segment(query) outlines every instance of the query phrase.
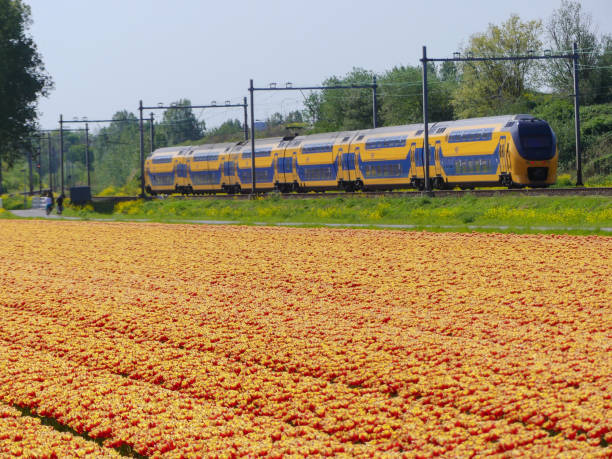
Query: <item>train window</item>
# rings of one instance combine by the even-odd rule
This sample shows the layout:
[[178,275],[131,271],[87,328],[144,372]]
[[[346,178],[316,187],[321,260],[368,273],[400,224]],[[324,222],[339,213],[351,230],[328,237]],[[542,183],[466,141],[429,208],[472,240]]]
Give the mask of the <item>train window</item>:
[[349,140],[349,136],[345,136],[347,137],[344,137],[342,141],[343,143],[348,141]]
[[391,148],[404,147],[406,144],[406,137],[396,137],[373,139],[366,141],[366,149]]
[[456,131],[449,134],[448,141],[452,143],[455,142],[482,141],[487,141],[492,139],[494,128],[486,128],[482,129],[476,129],[472,130]]
[[363,139],[364,135],[361,135],[357,137],[356,141],[359,141]]
[[415,132],[415,136],[419,136],[420,135],[423,133],[423,130],[418,130]]
[[205,161],[216,161],[220,158],[218,154],[205,153],[205,154],[199,153],[201,154],[195,154],[193,158],[194,162]]
[[443,133],[446,129],[446,127],[441,127],[443,128],[439,128],[436,132],[437,133]]
[[504,127],[508,128],[513,126],[515,123],[514,121],[510,121],[506,123]]
[[[271,156],[271,149],[256,149],[255,152],[255,156],[256,158],[263,157],[267,157]],[[251,152],[250,150],[248,151],[244,151],[241,156],[241,159],[251,159]]]
[[171,156],[168,156],[164,157],[157,157],[152,159],[152,162],[155,164],[164,163],[168,163],[172,162],[172,158]]
[[303,146],[302,151],[302,153],[308,154],[309,153],[321,153],[332,152],[333,146],[333,144],[329,143],[331,144],[312,144]]
[[524,148],[550,148],[552,144],[552,138],[549,136],[541,136],[534,135],[532,136],[525,136],[521,137],[521,143]]

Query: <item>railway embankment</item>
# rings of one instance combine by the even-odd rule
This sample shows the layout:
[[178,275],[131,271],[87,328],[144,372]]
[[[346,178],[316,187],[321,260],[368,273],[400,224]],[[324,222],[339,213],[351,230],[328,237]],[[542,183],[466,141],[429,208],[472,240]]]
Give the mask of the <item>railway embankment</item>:
[[436,197],[422,196],[409,199],[401,196],[375,196],[368,199],[349,195],[329,197],[314,197],[310,199],[284,199],[273,196],[251,199],[187,199],[175,198],[113,202],[98,202],[82,207],[68,205],[64,216],[88,219],[141,220],[173,223],[178,222],[289,225],[325,225],[359,227],[466,231],[549,232],[593,234],[609,234],[612,227],[612,196],[529,196],[501,195],[480,197],[470,193],[459,197]]

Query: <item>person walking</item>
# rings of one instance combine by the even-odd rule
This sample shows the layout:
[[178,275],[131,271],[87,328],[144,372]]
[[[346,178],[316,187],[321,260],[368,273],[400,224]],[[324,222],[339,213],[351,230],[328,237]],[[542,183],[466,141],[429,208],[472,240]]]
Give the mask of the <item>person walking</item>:
[[50,214],[52,210],[53,202],[51,196],[51,192],[48,192],[45,198],[45,207],[46,215],[48,215]]
[[57,199],[57,214],[60,215],[62,214],[63,210],[64,194],[62,193]]

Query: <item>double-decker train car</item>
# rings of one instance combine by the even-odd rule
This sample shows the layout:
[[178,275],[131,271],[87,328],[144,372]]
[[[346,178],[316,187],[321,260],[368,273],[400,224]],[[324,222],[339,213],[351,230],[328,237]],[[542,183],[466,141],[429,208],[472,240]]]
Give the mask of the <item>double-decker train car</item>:
[[155,150],[152,155],[145,160],[145,184],[147,192],[152,194],[182,192],[188,187],[187,182],[187,168],[184,159],[184,155],[192,149],[192,147],[168,147]]
[[220,189],[228,191],[234,184],[230,182],[234,175],[234,164],[228,160],[228,151],[233,147],[234,143],[218,143],[198,146],[191,149],[186,156],[188,176],[190,178],[187,190],[178,190],[186,193],[201,194],[214,192]]
[[[275,177],[277,173],[276,160],[278,152],[277,147],[283,138],[267,138],[258,140],[255,144],[255,172],[256,188],[261,191],[270,191],[275,189]],[[247,141],[240,143],[240,148],[235,149],[238,155],[236,176],[237,184],[236,191],[241,191],[250,192],[252,189],[252,158],[251,143]]]
[[[255,140],[255,168],[256,188],[261,191],[276,189],[282,192],[343,189],[349,191],[372,189],[386,190],[412,188],[423,189],[425,185],[424,131],[422,123],[365,130]],[[440,189],[457,187],[466,188],[493,186],[522,187],[545,187],[555,182],[558,156],[555,134],[546,122],[528,115],[508,115],[434,123],[429,125],[429,176],[433,187]],[[250,141],[233,144],[213,144],[194,147],[168,148],[156,150],[146,162],[146,186],[149,193],[176,192],[187,193],[250,192],[252,188]]]

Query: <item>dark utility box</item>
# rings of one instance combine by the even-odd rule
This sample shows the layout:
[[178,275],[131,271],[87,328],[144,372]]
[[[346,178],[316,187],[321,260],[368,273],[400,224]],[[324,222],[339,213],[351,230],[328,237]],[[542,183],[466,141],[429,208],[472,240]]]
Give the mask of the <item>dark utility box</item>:
[[86,186],[78,186],[70,188],[70,197],[71,203],[79,205],[87,204],[87,203],[91,202],[91,191],[90,187]]

